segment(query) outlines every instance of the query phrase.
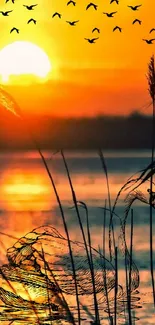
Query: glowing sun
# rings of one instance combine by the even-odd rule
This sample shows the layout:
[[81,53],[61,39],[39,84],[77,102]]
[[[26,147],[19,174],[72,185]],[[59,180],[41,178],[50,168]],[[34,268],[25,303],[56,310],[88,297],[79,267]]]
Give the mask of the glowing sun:
[[41,78],[45,78],[50,71],[51,69],[51,64],[47,55],[41,48],[34,44],[30,42],[26,41],[16,41],[6,46],[1,50],[0,51],[0,75],[2,76],[2,80],[6,83],[9,79],[9,75],[28,75],[30,74]]

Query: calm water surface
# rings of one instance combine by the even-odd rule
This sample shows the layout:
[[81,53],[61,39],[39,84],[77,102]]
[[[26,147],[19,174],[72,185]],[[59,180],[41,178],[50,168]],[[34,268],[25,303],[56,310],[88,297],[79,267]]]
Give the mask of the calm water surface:
[[[37,152],[25,152],[21,153],[0,153],[0,226],[1,264],[7,263],[6,254],[6,249],[14,244],[15,239],[4,235],[5,233],[18,238],[22,237],[33,229],[45,225],[51,225],[57,229],[60,233],[65,235],[61,216],[54,192],[46,171],[42,162]],[[103,207],[107,198],[107,188],[105,176],[100,159],[97,153],[93,152],[66,152],[65,154],[77,199],[86,203],[88,208],[92,242],[92,246],[97,248],[102,247],[103,219]],[[135,310],[135,315],[137,318],[137,324],[154,324],[155,318],[151,290],[149,265],[150,261],[149,248],[149,206],[137,200],[133,206],[134,210],[133,258],[140,272],[139,304]],[[132,152],[104,152],[106,162],[108,171],[111,200],[112,206],[118,192],[129,177],[147,166],[150,162],[150,152],[146,151]],[[61,157],[59,153],[53,155],[52,152],[44,152],[45,157],[55,182],[56,187],[64,209],[65,215],[70,232],[72,240],[82,240],[75,211],[73,204],[72,197],[64,165]],[[119,199],[116,207],[116,211],[119,216],[123,218],[126,205],[124,200],[128,192],[123,191]],[[119,281],[123,286],[123,261],[119,262]],[[130,217],[127,219],[126,232],[127,243],[129,244],[130,221]],[[148,198],[148,192],[149,184],[145,183],[140,189]],[[108,228],[106,228],[106,257],[109,258],[108,247]],[[81,208],[81,216],[84,227],[86,224],[85,211]],[[120,230],[117,218],[114,220],[117,238]],[[103,320],[103,324],[108,324],[107,320]],[[155,234],[155,222],[153,228],[153,233]],[[109,215],[106,216],[108,226]],[[153,239],[155,244],[155,235]]]

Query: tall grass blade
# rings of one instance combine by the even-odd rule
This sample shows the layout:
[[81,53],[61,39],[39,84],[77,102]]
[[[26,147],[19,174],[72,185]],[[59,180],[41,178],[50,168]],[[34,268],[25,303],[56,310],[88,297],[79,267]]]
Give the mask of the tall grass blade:
[[[150,96],[152,100],[152,142],[151,159],[151,163],[153,166],[154,160],[155,138],[155,65],[154,56],[152,56],[148,65],[148,71],[147,75],[148,85],[149,88],[148,89]],[[150,232],[150,265],[151,275],[153,294],[153,298],[154,306],[155,308],[155,285],[154,280],[153,261],[153,226],[152,221],[153,215],[152,200],[153,180],[153,167],[151,167],[150,186]]]
[[129,285],[128,265],[129,263],[128,257],[128,253],[127,248],[126,246],[125,253],[125,267],[126,283],[126,295],[127,303],[128,317],[129,325],[133,325],[132,324],[131,310],[130,301]]
[[107,212],[106,203],[106,199],[105,202],[104,211],[103,226],[103,256],[105,256],[105,249],[106,239],[105,241],[106,237],[105,239],[106,235],[106,210]]
[[44,260],[44,264],[46,267],[46,271],[47,269],[50,273],[53,279],[57,289],[58,289],[58,293],[59,292],[61,297],[58,296],[60,295],[56,292],[53,293],[56,295],[56,296],[60,305],[64,307],[68,314],[70,319],[71,320],[73,325],[76,325],[74,318],[65,299],[62,291],[57,281],[53,272],[49,266],[48,263],[44,257],[44,255],[43,251],[41,255],[38,251],[38,253],[39,257]]
[[[90,249],[90,257],[89,255],[88,248],[86,240],[82,223],[78,207],[78,201],[77,201],[75,192],[73,186],[69,170],[65,156],[63,150],[60,150],[60,151],[64,164],[67,174],[71,190],[72,196],[76,211],[78,219],[79,224],[81,231],[84,243],[87,256],[90,270],[92,279],[93,292],[94,298],[95,316],[95,320],[96,324],[99,324],[99,316],[97,299],[96,294],[95,284],[94,271],[93,264],[93,260],[91,252],[91,246]],[[82,204],[86,210],[87,222],[88,237],[91,244],[90,232],[89,231],[88,210],[87,207],[82,201]]]
[[100,258],[102,267],[103,279],[105,294],[106,298],[106,302],[107,306],[108,314],[110,325],[113,324],[113,317],[111,316],[110,307],[108,295],[107,282],[106,269],[105,264],[105,260],[106,259],[102,260],[101,255],[101,250],[99,246],[98,250],[100,254]]
[[[46,281],[47,287],[48,302],[49,314],[51,322],[52,325],[52,319],[51,306],[50,299],[49,290],[48,281]],[[45,261],[45,257],[43,247],[42,248],[42,253],[44,264],[45,274],[47,278],[47,270]]]
[[83,202],[81,201],[77,201],[77,203],[80,203],[82,205],[86,212],[86,218],[87,228],[88,242],[90,253],[90,268],[92,279],[93,288],[94,300],[95,312],[97,324],[99,324],[100,321],[99,320],[98,305],[96,293],[95,280],[94,272],[94,268],[92,252],[91,237],[90,233],[89,218],[87,205]]
[[111,247],[112,245],[111,234],[111,230],[112,228],[113,242],[113,250],[115,253],[115,239],[114,234],[113,219],[112,221],[113,215],[111,205],[111,199],[110,192],[109,181],[107,168],[104,157],[102,151],[103,150],[99,150],[99,156],[101,160],[102,166],[103,169],[106,177],[107,188],[108,194],[108,198],[110,214],[109,232],[109,247],[110,259],[112,262],[112,251]]
[[114,325],[117,325],[117,300],[118,284],[118,270],[117,255],[117,247],[115,247],[115,289],[114,304]]
[[[104,258],[103,273],[104,284],[106,296],[107,302],[107,306],[109,318],[110,320],[111,316],[109,302],[108,290],[107,289],[106,273],[105,263],[105,259]],[[105,202],[104,212],[103,225],[103,256],[105,257],[106,252],[105,252],[106,236],[106,199]]]
[[[132,267],[133,261],[132,263],[133,247],[133,209],[131,209],[131,226],[130,241],[130,256],[129,271],[129,307],[131,311],[131,287],[132,277],[131,279],[132,273]],[[131,318],[131,323],[132,321],[132,316]]]

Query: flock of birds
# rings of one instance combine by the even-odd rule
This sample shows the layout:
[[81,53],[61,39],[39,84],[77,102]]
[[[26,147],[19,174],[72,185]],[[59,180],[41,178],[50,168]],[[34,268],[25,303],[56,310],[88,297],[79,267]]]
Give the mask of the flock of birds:
[[[92,8],[95,10],[99,9],[98,8],[98,5],[92,2],[91,2],[86,6],[86,10]],[[143,5],[139,4],[141,5],[130,5],[126,6],[129,7],[132,11],[136,11]],[[27,10],[31,11],[39,4],[33,4],[31,5],[23,5]],[[109,18],[113,18],[117,11],[112,11],[114,12],[102,12]],[[92,44],[93,42],[94,44],[96,40],[100,38],[98,37],[94,37],[96,38],[83,38],[87,41]],[[76,26],[76,25],[79,21],[80,20],[76,20],[74,21],[65,21],[71,26]],[[153,41],[155,41],[155,38],[150,38],[152,39],[141,39],[144,41],[148,44],[153,44]],[[14,10],[10,10],[8,11],[0,11],[0,13],[4,16],[9,16],[9,14]],[[61,13],[57,12],[55,12],[52,16],[52,18],[57,17],[60,19],[61,19],[62,15]],[[76,5],[76,1],[72,0],[70,0],[67,2],[67,6],[71,5],[75,7]],[[133,20],[132,25],[137,24],[141,25],[142,21],[136,18],[136,19]],[[122,32],[122,28],[120,26],[116,26],[112,29],[114,33],[117,29],[120,32]],[[30,18],[27,23],[27,24],[32,23],[36,24],[37,22],[34,18]],[[100,33],[100,29],[98,27],[94,27],[92,31],[92,33],[97,32],[98,34]],[[15,27],[13,27],[10,31],[11,34],[14,30],[15,31],[18,33],[19,33],[19,29]],[[118,5],[119,5],[119,0],[110,0],[110,4],[115,3]],[[10,1],[14,4],[15,2],[15,0],[7,0],[4,2],[6,3]],[[152,28],[149,33],[151,34],[151,33],[155,31],[155,28]]]
[[[35,9],[33,8],[39,4],[35,4],[33,5],[22,5],[28,10],[30,10],[28,11]],[[9,16],[9,14],[14,10],[10,10],[8,11],[0,11],[0,13],[4,16]],[[32,22],[35,24],[36,24],[36,20],[34,18],[30,18],[27,23],[28,24]],[[17,31],[15,32],[19,33],[19,29],[15,27],[13,27],[10,31],[11,34],[13,31]],[[13,4],[15,3],[15,0],[11,0]],[[9,2],[10,0],[6,0],[5,3]]]

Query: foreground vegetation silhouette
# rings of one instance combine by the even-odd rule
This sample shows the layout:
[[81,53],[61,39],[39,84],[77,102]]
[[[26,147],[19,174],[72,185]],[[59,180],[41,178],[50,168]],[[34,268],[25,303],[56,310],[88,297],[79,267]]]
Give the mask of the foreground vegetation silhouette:
[[[153,262],[152,217],[154,206],[153,177],[155,172],[154,151],[154,110],[155,76],[154,57],[150,59],[148,79],[150,95],[153,102],[153,117],[151,145],[152,151],[150,164],[127,181],[120,190],[112,207],[107,168],[102,150],[98,150],[102,167],[106,177],[107,193],[108,200],[103,207],[104,212],[103,221],[103,247],[93,248],[91,240],[88,209],[86,203],[77,200],[66,158],[63,150],[58,150],[64,163],[69,183],[80,232],[82,236],[83,242],[75,242],[71,240],[62,204],[55,184],[47,162],[40,148],[40,144],[36,138],[34,132],[29,124],[25,124],[35,147],[39,153],[50,180],[55,193],[64,227],[65,237],[50,225],[35,229],[16,241],[14,245],[7,250],[8,263],[0,267],[0,298],[3,303],[0,318],[1,322],[8,321],[15,324],[21,322],[25,324],[48,324],[54,320],[67,320],[68,322],[82,324],[81,308],[92,316],[93,324],[100,325],[102,320],[102,312],[106,313],[110,324],[116,324],[120,317],[124,316],[124,324],[134,324],[135,319],[132,314],[132,310],[140,307],[140,296],[136,296],[140,281],[139,271],[133,258],[133,229],[134,218],[133,205],[135,200],[139,200],[145,204],[149,204],[150,208],[150,265],[153,295],[155,301],[154,286]],[[16,111],[16,104],[3,90],[4,107],[22,121],[27,122],[19,111]],[[117,215],[115,209],[120,195],[124,190],[127,194],[125,200],[126,205],[123,216]],[[119,283],[119,270],[118,257],[120,253],[124,260],[126,279],[124,285]],[[109,251],[105,251],[106,214],[108,210],[110,215],[109,230]],[[131,214],[131,221],[130,248],[126,242],[126,222],[130,212]],[[86,230],[83,226],[80,213],[81,208],[85,209],[87,224]],[[114,217],[118,219],[120,228],[118,239],[115,232]],[[150,184],[146,197],[141,188],[143,183]],[[93,300],[85,305],[82,300],[83,296],[91,296]],[[73,304],[66,298],[71,295],[76,298]]]

